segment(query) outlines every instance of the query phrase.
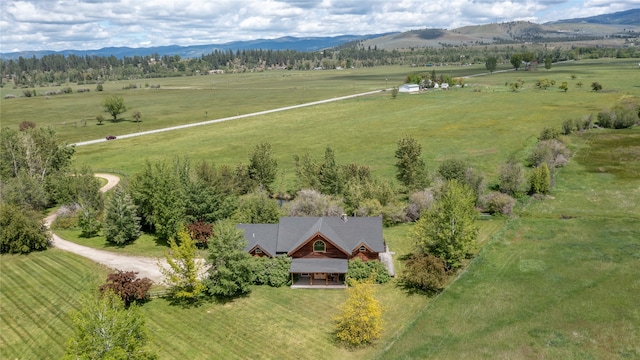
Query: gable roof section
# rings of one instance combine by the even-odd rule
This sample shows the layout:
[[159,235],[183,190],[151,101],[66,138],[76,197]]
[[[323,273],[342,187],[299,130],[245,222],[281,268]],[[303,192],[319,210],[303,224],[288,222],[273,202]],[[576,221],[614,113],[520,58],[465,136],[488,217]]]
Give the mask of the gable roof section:
[[345,222],[339,217],[281,217],[278,224],[238,224],[238,228],[245,230],[245,237],[247,241],[246,252],[258,245],[272,255],[287,253],[297,249],[317,234],[321,235],[343,251],[349,254],[354,250],[363,245],[375,252],[385,252],[384,241],[382,234],[382,217],[347,217]]
[[281,217],[280,222],[278,236],[278,252],[288,252],[297,248],[312,237],[315,233],[319,233],[329,240],[344,251],[350,253],[361,244],[365,244],[367,247],[376,252],[384,252],[384,241],[382,235],[382,221],[381,217],[347,217],[345,222],[339,217]]
[[244,249],[247,253],[256,247],[260,247],[263,251],[267,252],[270,256],[276,256],[276,246],[278,238],[278,224],[238,224],[236,228],[244,230],[244,234],[247,244]]

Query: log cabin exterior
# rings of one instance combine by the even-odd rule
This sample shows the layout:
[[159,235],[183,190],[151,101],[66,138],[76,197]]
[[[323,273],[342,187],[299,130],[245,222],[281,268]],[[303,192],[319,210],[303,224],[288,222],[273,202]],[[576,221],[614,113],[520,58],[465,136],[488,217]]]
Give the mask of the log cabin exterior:
[[293,285],[297,276],[299,282],[308,279],[309,285],[317,284],[343,284],[348,268],[348,261],[355,258],[359,258],[363,261],[378,261],[380,253],[386,252],[386,245],[382,235],[382,217],[348,217],[344,215],[339,217],[281,217],[278,224],[238,224],[237,228],[242,229],[247,243],[245,250],[253,256],[267,256],[271,257],[287,255],[292,258],[290,272]]

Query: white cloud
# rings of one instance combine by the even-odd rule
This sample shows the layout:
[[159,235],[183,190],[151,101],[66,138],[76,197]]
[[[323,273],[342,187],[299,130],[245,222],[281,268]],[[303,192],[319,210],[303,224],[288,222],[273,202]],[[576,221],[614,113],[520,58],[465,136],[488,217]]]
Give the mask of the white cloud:
[[134,0],[24,0],[8,1],[0,1],[0,53],[15,50],[33,50],[92,49],[111,46],[193,45],[286,36],[332,36],[346,34],[368,34],[424,28],[453,28],[467,25],[516,20],[527,20],[542,22],[570,17],[582,17],[640,7],[640,0],[623,0],[615,2],[603,0],[455,0],[434,2],[421,0],[163,0],[146,1]]

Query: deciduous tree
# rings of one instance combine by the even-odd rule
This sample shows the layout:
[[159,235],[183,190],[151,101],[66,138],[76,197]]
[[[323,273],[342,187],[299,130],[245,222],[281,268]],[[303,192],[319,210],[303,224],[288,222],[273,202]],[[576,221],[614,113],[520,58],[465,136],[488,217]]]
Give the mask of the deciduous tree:
[[123,301],[126,307],[135,302],[147,300],[149,296],[148,292],[153,282],[148,278],[137,278],[137,272],[116,270],[116,272],[108,274],[106,283],[100,286],[100,291],[104,293],[110,291],[119,296]]
[[521,54],[513,54],[512,56],[511,54],[510,62],[516,71],[517,70],[522,66],[522,64],[523,58]]
[[486,60],[485,66],[487,70],[491,73],[495,71],[497,67],[497,58],[494,56],[489,56]]
[[115,95],[106,98],[103,102],[103,107],[104,111],[110,114],[113,118],[112,122],[117,122],[117,116],[125,112],[126,112],[127,108],[124,103],[123,97]]
[[68,340],[65,359],[156,359],[157,355],[150,351],[147,346],[148,336],[143,315],[135,304],[126,308],[121,298],[117,295],[110,291],[100,295],[91,294],[84,299],[80,310],[74,311],[70,314],[74,329],[74,335]]
[[169,294],[175,301],[183,303],[193,303],[197,302],[205,290],[205,286],[199,277],[202,267],[196,258],[197,244],[191,237],[187,229],[183,227],[178,233],[176,238],[169,239],[170,250],[165,253],[168,268],[161,265],[161,271],[165,278],[166,283],[170,285]]
[[347,299],[341,307],[340,312],[334,319],[336,326],[336,336],[338,340],[350,346],[355,347],[370,344],[381,336],[383,330],[382,313],[382,306],[375,297],[375,290],[371,281],[364,281],[360,282],[354,281],[347,290]]
[[27,209],[23,209],[13,204],[2,204],[0,207],[0,253],[27,253],[38,250],[44,250],[48,247],[50,239],[50,235],[43,223],[41,214],[37,212]]
[[467,186],[454,179],[447,183],[433,205],[416,223],[414,230],[414,237],[424,250],[446,261],[448,269],[456,269],[462,265],[462,260],[471,255],[474,249],[478,231],[475,221],[476,214],[475,205],[476,196],[472,190]]

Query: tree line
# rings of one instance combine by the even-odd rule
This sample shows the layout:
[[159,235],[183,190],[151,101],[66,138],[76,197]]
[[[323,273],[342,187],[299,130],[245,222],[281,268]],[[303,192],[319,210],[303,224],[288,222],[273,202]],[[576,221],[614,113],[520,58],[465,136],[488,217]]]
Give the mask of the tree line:
[[259,49],[227,51],[217,50],[199,57],[184,59],[177,55],[166,55],[154,54],[143,56],[126,56],[120,59],[113,56],[51,54],[37,57],[0,60],[0,72],[4,83],[19,87],[30,87],[70,83],[85,84],[93,84],[107,81],[180,76],[191,76],[208,74],[209,70],[223,70],[227,72],[235,72],[276,70],[303,70],[382,66],[387,65],[405,65],[424,66],[428,64],[453,63],[486,63],[490,57],[495,57],[498,63],[509,63],[515,55],[529,54],[541,64],[547,58],[554,62],[573,59],[609,57],[626,58],[640,57],[640,52],[633,46],[622,48],[590,47],[575,47],[570,49],[552,48],[535,44],[526,46],[468,45],[444,46],[437,48],[416,48],[385,50],[363,46],[361,42],[353,42],[331,49],[321,51],[303,52],[292,50],[267,50]]

